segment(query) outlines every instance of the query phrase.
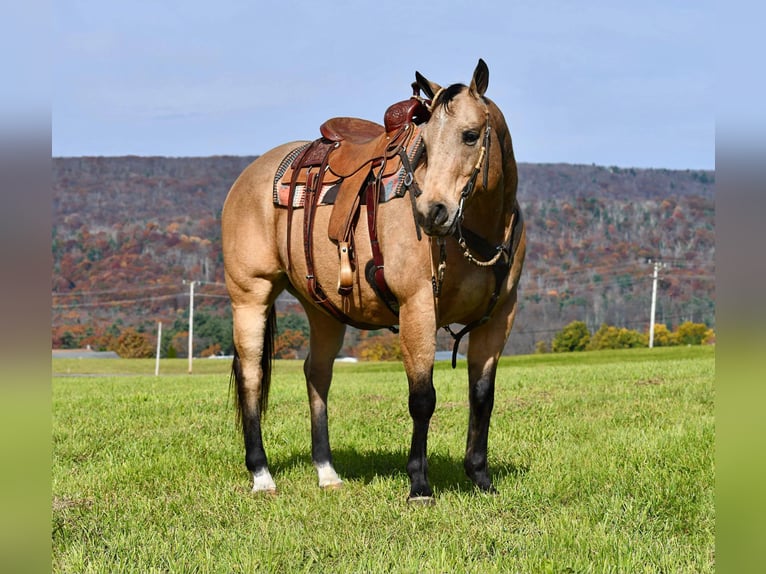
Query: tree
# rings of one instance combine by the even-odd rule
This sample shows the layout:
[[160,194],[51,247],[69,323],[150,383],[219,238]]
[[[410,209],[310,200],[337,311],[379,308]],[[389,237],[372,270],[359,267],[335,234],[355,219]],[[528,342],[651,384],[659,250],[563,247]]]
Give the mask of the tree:
[[368,334],[364,337],[357,348],[357,352],[360,359],[368,361],[394,361],[402,359],[402,352],[398,335],[388,331],[383,333]]
[[552,352],[559,352],[583,351],[587,346],[590,340],[590,334],[584,321],[573,321],[556,334],[552,342]]
[[[181,331],[173,334],[171,338],[170,345],[173,349],[174,353],[172,356],[178,358],[188,358],[188,331]],[[169,347],[166,355],[171,358],[171,352]]]
[[198,346],[204,349],[209,349],[217,345],[221,353],[228,354],[233,354],[234,350],[232,321],[230,316],[218,316],[202,312],[197,312],[194,318],[194,340],[195,350]]
[[296,313],[279,313],[277,320],[277,325],[275,341],[275,357],[285,359],[297,359],[306,354],[307,350],[310,329],[305,315]]
[[121,358],[149,358],[153,356],[153,346],[147,335],[138,332],[132,328],[127,328],[120,336],[117,341],[117,347],[115,350]]
[[289,330],[298,331],[307,340],[309,337],[310,330],[307,318],[304,314],[294,313],[279,313],[277,319],[277,335]]
[[274,357],[281,359],[298,359],[306,346],[306,340],[300,331],[292,329],[288,329],[278,334],[275,338],[275,342]]
[[677,335],[669,330],[665,324],[655,324],[653,345],[658,347],[667,346],[674,346],[678,344]]
[[200,352],[200,357],[206,358],[209,357],[221,354],[221,347],[219,343],[214,343]]
[[705,324],[699,323],[693,323],[688,321],[681,324],[677,329],[676,334],[679,345],[700,345],[708,334],[708,328]]
[[61,339],[61,348],[66,349],[74,349],[78,347],[79,342],[72,332],[67,330],[62,334]]
[[598,331],[594,333],[587,347],[588,350],[619,349],[641,347],[647,346],[647,336],[633,330],[602,324]]

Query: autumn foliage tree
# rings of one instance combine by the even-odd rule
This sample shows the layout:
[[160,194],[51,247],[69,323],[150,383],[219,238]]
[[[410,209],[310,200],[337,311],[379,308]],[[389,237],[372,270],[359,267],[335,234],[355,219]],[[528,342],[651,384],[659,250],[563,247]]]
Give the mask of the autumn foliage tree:
[[702,344],[708,334],[709,330],[706,325],[687,321],[678,326],[677,332],[677,340],[679,345],[698,345]]
[[[648,334],[625,328],[604,324],[592,335],[588,331],[586,324],[581,321],[574,321],[557,333],[552,342],[552,351],[557,352],[634,348],[648,346]],[[653,346],[694,345],[715,343],[715,332],[702,323],[685,322],[681,324],[675,332],[671,332],[665,324],[655,324]],[[538,352],[545,352],[544,345],[540,344]]]
[[562,329],[554,338],[552,342],[551,348],[553,352],[563,352],[580,351],[585,350],[590,341],[590,334],[584,321],[573,321]]
[[384,332],[368,333],[361,340],[357,348],[359,358],[366,361],[394,361],[402,359],[402,352],[398,335],[388,331]]
[[592,336],[585,350],[620,349],[627,348],[646,347],[648,343],[647,336],[634,330],[601,324],[603,325]]
[[674,346],[678,344],[677,334],[669,330],[665,324],[655,324],[654,333],[653,345],[659,347],[670,346]]
[[276,336],[275,340],[274,357],[280,359],[296,359],[300,358],[300,354],[306,345],[306,339],[300,331],[295,329],[287,329],[282,331]]
[[122,333],[117,340],[117,348],[114,349],[121,358],[148,358],[153,356],[154,350],[154,346],[145,333],[140,333],[132,328],[127,328]]
[[282,359],[294,359],[301,358],[306,355],[308,349],[309,329],[308,322],[305,315],[296,313],[279,313],[277,316],[277,330],[275,340],[275,357]]

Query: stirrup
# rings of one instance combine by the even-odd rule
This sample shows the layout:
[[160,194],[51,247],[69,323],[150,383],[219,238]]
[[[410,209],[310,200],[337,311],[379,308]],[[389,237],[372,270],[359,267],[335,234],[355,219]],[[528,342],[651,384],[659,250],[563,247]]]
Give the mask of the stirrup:
[[350,260],[350,250],[348,242],[340,242],[339,247],[340,267],[339,272],[338,293],[342,295],[348,295],[351,293],[353,286],[353,273]]

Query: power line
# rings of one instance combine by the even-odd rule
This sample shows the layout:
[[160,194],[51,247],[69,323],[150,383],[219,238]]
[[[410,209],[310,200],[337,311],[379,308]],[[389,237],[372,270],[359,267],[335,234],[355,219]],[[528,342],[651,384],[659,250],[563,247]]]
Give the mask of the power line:
[[[88,308],[127,305],[141,302],[156,301],[178,298],[185,298],[190,295],[185,292],[179,292],[174,294],[158,295],[114,300],[56,304],[52,305],[52,310],[57,310],[79,308]],[[201,297],[215,299],[229,299],[228,295],[195,292],[195,297]]]
[[52,310],[88,307],[117,306],[137,303],[139,302],[156,301],[188,296],[188,294],[184,293],[175,293],[177,294],[152,296],[140,298],[122,299],[118,300],[91,302],[72,303],[68,304],[52,305]]
[[153,285],[137,287],[133,289],[129,288],[118,288],[105,290],[83,291],[72,291],[64,293],[60,293],[55,291],[51,293],[52,297],[73,297],[97,295],[130,292],[142,290],[153,290],[177,288],[178,284],[165,284],[163,285]]
[[[168,283],[170,284],[129,287],[102,290],[82,291],[73,291],[64,293],[60,293],[55,291],[51,293],[52,298],[85,298],[104,295],[115,294],[131,294],[144,291],[170,289],[176,289],[180,286],[178,284]],[[195,281],[198,285],[202,285],[225,288],[227,286],[223,283],[206,281]],[[134,297],[129,299],[121,299],[118,301],[138,301],[147,299]],[[178,294],[170,294],[166,295],[158,295],[152,297],[172,297],[180,295]],[[216,297],[217,295],[205,293],[201,295],[212,297]],[[83,306],[87,304],[73,304],[70,306]],[[181,296],[187,295],[182,292]],[[61,306],[66,306],[66,304],[62,304]]]

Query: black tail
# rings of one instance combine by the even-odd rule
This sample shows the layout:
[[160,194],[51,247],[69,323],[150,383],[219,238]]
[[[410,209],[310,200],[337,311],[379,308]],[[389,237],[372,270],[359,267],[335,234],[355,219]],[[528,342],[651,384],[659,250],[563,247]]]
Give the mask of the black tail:
[[[266,320],[261,361],[262,377],[260,393],[260,414],[264,415],[267,409],[273,362],[273,356],[275,348],[276,324],[276,312],[273,305]],[[242,423],[243,405],[243,390],[244,380],[240,357],[235,348],[230,379],[230,386],[236,384],[236,391],[234,397],[238,422]]]

